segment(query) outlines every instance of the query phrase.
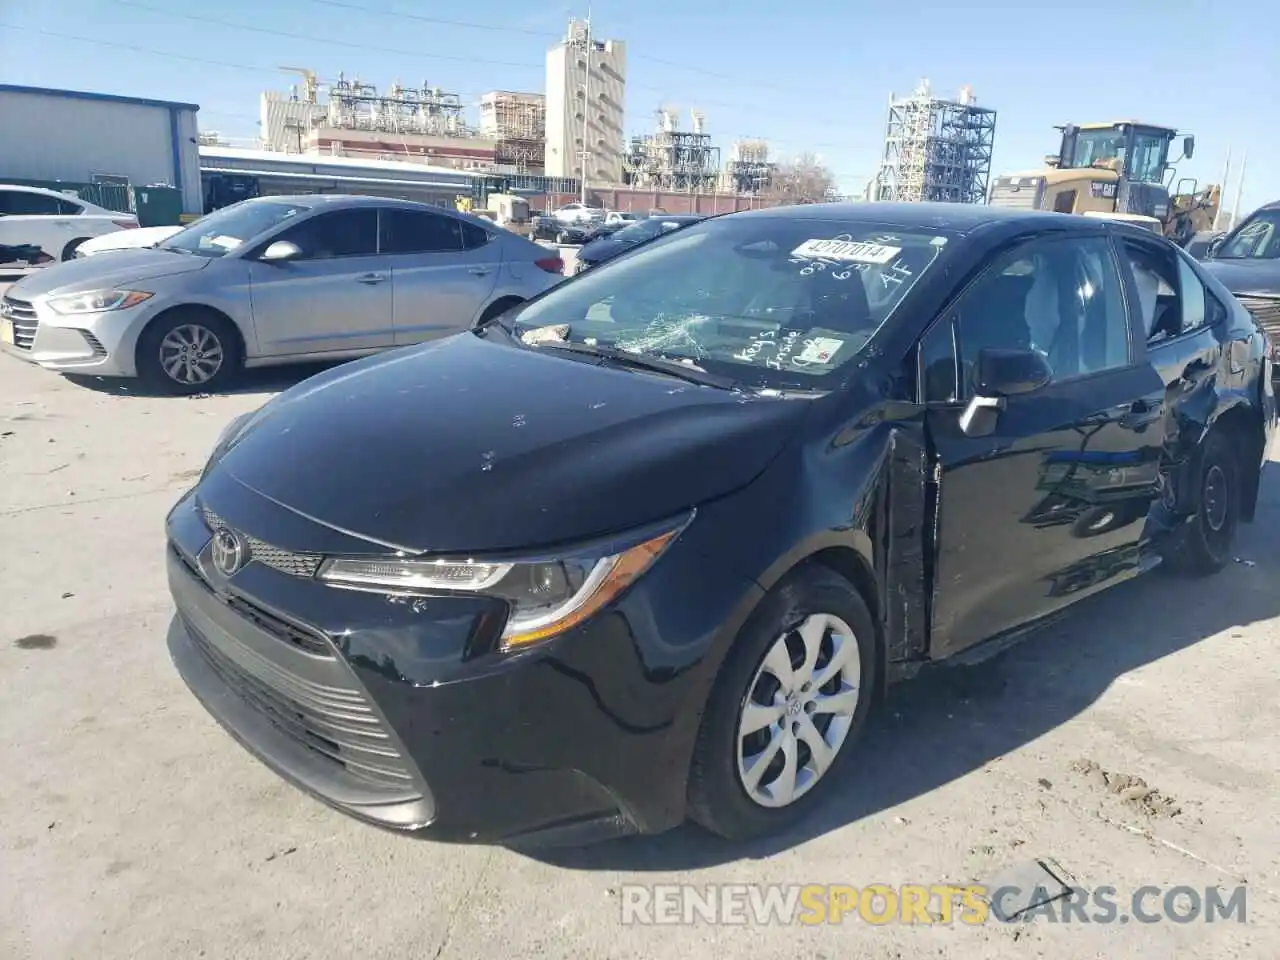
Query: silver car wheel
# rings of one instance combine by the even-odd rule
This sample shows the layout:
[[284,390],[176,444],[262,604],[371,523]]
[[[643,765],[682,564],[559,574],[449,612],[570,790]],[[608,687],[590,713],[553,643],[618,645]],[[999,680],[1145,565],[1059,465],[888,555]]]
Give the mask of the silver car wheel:
[[176,326],[165,335],[159,346],[160,364],[166,375],[177,383],[190,386],[208,382],[219,372],[224,360],[224,351],[222,343],[213,331],[200,324],[190,323]]
[[739,780],[750,798],[762,807],[776,808],[788,806],[812,790],[830,768],[849,733],[861,694],[861,658],[858,639],[845,621],[831,614],[813,614],[775,640],[755,673],[742,706],[739,719],[737,752]]

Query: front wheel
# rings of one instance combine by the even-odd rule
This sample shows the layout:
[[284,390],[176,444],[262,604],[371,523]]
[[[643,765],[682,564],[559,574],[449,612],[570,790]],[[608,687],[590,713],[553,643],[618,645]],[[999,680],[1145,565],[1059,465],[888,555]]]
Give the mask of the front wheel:
[[697,740],[689,785],[689,805],[692,818],[710,831],[731,840],[743,840],[777,831],[801,819],[843,766],[871,708],[879,656],[873,620],[860,594],[848,581],[827,569],[816,565],[799,569],[768,594],[739,636],[716,681]]
[[1195,576],[1204,576],[1218,572],[1230,561],[1240,514],[1240,484],[1239,461],[1235,447],[1223,433],[1213,430],[1206,438],[1200,451],[1196,482],[1198,486],[1197,508],[1193,516],[1174,533],[1172,542],[1165,552],[1165,561],[1172,572]]
[[152,387],[170,394],[187,395],[210,392],[223,388],[233,379],[241,364],[242,356],[239,338],[232,324],[220,315],[199,309],[180,309],[158,318],[146,328],[139,340],[137,358],[139,376]]

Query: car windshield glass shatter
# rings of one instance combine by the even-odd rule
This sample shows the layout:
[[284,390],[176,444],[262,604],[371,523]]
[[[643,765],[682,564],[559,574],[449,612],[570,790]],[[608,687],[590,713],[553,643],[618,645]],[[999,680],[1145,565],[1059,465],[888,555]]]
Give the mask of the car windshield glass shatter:
[[292,218],[309,213],[310,207],[295,203],[268,201],[251,201],[237,204],[206,216],[173,236],[159,246],[164,249],[210,257],[221,257],[251,242],[265,232]]
[[519,330],[567,325],[566,339],[685,361],[755,386],[822,388],[822,381],[857,357],[918,280],[943,255],[949,236],[865,222],[747,216],[706,221],[669,234],[532,302],[518,315]]

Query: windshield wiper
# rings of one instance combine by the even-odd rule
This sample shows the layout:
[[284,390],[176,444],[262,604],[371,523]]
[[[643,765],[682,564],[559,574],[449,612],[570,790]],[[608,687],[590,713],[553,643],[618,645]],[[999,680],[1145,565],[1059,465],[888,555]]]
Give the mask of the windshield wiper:
[[637,353],[610,346],[573,341],[545,340],[533,345],[535,349],[554,349],[594,356],[624,366],[666,374],[694,383],[729,390],[741,388],[739,382],[731,378],[714,374],[680,361],[658,356]]

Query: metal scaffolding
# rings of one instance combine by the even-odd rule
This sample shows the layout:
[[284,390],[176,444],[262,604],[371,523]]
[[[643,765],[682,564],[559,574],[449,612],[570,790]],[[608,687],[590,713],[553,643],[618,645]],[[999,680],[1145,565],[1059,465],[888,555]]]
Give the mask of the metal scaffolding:
[[338,80],[329,85],[327,125],[331,127],[341,129],[452,137],[470,137],[475,135],[463,118],[464,105],[460,96],[429,85],[424,81],[420,88],[407,88],[398,83],[392,85],[386,94],[379,94],[375,86],[361,82],[358,78],[349,81],[340,73]]
[[732,146],[729,159],[726,163],[722,180],[724,192],[740,194],[764,193],[772,183],[777,167],[769,158],[769,143],[764,140],[754,139],[737,141]]
[[482,96],[480,104],[480,133],[496,140],[495,159],[499,165],[521,172],[543,169],[546,144],[546,98],[541,94],[501,91],[493,91]]
[[956,101],[937,99],[931,95],[927,79],[922,81],[912,95],[904,99],[891,98],[882,161],[876,180],[875,198],[881,201],[986,203],[996,120],[996,110],[977,106],[970,89],[965,87]]
[[624,183],[629,186],[660,190],[692,192],[714,192],[718,187],[720,176],[720,149],[711,144],[711,135],[704,132],[705,115],[696,110],[691,112],[692,131],[677,130],[677,111],[671,107],[657,110],[659,124],[655,133],[632,138],[624,162]]

